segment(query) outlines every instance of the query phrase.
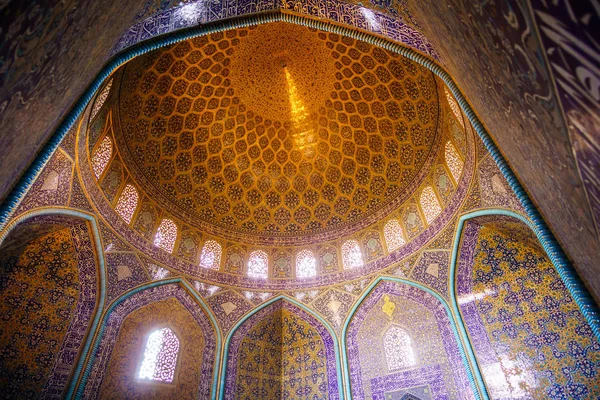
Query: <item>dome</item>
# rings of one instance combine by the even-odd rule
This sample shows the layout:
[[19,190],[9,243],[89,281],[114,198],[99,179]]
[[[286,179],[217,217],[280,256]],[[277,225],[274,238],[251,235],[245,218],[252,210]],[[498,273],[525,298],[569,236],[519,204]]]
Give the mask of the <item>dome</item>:
[[119,96],[119,110],[122,135],[117,136],[117,144],[126,164],[143,192],[147,193],[168,212],[200,229],[222,237],[237,237],[248,243],[296,245],[313,241],[316,236],[325,241],[351,233],[380,219],[406,199],[427,174],[432,164],[439,114],[436,80],[430,71],[403,57],[353,39],[284,23],[273,23],[195,38],[138,58],[127,64],[122,75]]
[[275,290],[314,287],[352,279],[387,268],[413,254],[443,230],[464,200],[473,170],[474,141],[452,96],[432,72],[403,56],[359,40],[298,25],[277,22],[195,37],[137,57],[117,70],[99,97],[103,105],[93,109],[88,132],[89,165],[82,167],[88,191],[111,228],[123,236],[156,265],[205,281],[253,289]]

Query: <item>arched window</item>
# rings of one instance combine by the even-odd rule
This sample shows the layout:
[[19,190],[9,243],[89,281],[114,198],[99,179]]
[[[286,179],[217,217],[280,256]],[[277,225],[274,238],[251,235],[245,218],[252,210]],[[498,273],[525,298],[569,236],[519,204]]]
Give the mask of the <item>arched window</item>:
[[139,372],[139,378],[170,383],[173,381],[180,343],[176,335],[168,328],[164,328],[155,331],[150,334],[147,342],[142,363]]
[[102,91],[97,97],[93,106],[91,113],[90,120],[91,120],[96,116],[98,112],[104,104],[106,100],[107,99],[111,89],[113,81],[112,77],[111,79],[108,83],[102,90]]
[[390,371],[414,366],[416,361],[410,337],[406,331],[397,325],[392,325],[384,335],[383,340],[385,354],[388,367]]
[[113,147],[111,138],[106,135],[96,150],[92,158],[92,168],[97,179],[98,179],[106,168],[111,158],[112,154],[112,147]]
[[249,258],[248,265],[248,276],[253,278],[257,278],[266,279],[268,276],[268,257],[266,253],[262,250],[258,250],[251,253]]
[[139,198],[137,190],[129,183],[123,190],[115,208],[116,212],[129,224],[135,211],[137,207]]
[[163,219],[160,224],[157,231],[153,244],[169,252],[173,251],[174,246],[177,236],[177,227],[175,223],[169,219]]
[[441,212],[441,207],[433,190],[431,186],[427,186],[422,192],[420,197],[420,201],[421,207],[426,219],[427,223],[430,224]]
[[463,162],[460,157],[456,149],[452,143],[448,141],[445,146],[445,160],[448,167],[455,181],[458,182],[462,172],[463,166]]
[[462,116],[459,105],[450,92],[447,87],[444,87],[444,89],[447,100],[454,115],[464,130],[464,123],[462,117]]
[[221,246],[216,241],[212,240],[207,240],[204,244],[201,254],[200,259],[200,267],[212,269],[219,269],[222,251]]
[[316,276],[316,260],[312,251],[308,250],[302,250],[297,254],[296,259],[296,276],[300,278],[311,277]]
[[362,266],[362,256],[358,242],[355,240],[348,240],[343,244],[341,249],[342,255],[342,260],[344,269],[349,269]]
[[397,219],[390,219],[384,227],[384,235],[388,249],[390,252],[397,249],[405,243],[403,236],[401,227]]

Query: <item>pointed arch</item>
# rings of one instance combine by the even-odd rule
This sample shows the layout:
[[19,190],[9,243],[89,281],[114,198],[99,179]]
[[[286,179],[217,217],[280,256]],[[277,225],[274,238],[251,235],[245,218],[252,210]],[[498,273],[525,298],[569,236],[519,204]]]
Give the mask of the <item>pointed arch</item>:
[[127,224],[131,223],[132,218],[137,208],[139,200],[139,195],[137,190],[132,184],[127,184],[123,190],[118,200],[116,205],[115,210]]
[[475,357],[470,342],[461,329],[461,322],[456,320],[447,301],[439,294],[433,290],[419,283],[407,279],[388,276],[380,276],[372,282],[355,303],[344,322],[341,335],[342,351],[346,388],[346,398],[361,398],[362,386],[360,374],[352,374],[350,363],[357,359],[358,351],[355,341],[350,335],[350,330],[355,329],[353,325],[360,325],[364,319],[366,312],[370,309],[391,290],[400,290],[402,295],[412,299],[418,303],[427,304],[428,308],[435,309],[434,313],[439,322],[445,319],[448,329],[447,334],[441,336],[445,343],[451,347],[456,346],[457,352],[452,355],[452,364],[465,373],[466,379],[462,380],[463,390],[471,390],[476,399],[489,399],[487,392],[479,371],[476,366]]
[[[82,315],[69,328],[66,335],[71,339],[64,341],[57,357],[60,358],[66,356],[65,360],[71,359],[64,352],[79,354],[79,357],[66,362],[61,365],[54,366],[45,389],[57,393],[61,393],[67,398],[71,397],[74,383],[80,378],[83,362],[90,353],[90,348],[94,334],[98,328],[106,299],[107,283],[107,274],[104,255],[97,222],[93,215],[77,210],[66,208],[47,207],[26,212],[11,220],[0,233],[0,247],[5,244],[5,240],[11,240],[10,235],[15,232],[24,224],[31,222],[38,224],[46,218],[51,222],[72,226],[82,222],[86,223],[90,234],[93,247],[88,254],[95,253],[95,264],[97,271],[86,271],[82,276],[99,281],[88,284],[83,282],[85,297],[82,304],[85,308],[90,304],[96,304],[91,313],[75,310]],[[71,382],[69,386],[63,376],[68,376]],[[83,337],[80,332],[87,332]]]
[[[539,229],[537,225],[527,217],[512,210],[500,209],[487,209],[474,211],[460,216],[453,242],[451,261],[450,265],[449,278],[451,282],[456,282],[457,276],[457,265],[459,256],[460,242],[461,236],[468,221],[477,217],[492,216],[509,216],[521,221],[529,227],[537,238],[545,251],[564,284],[591,328],[598,341],[600,341],[600,318],[597,307],[587,292],[583,291],[581,282],[576,272],[570,263],[559,256],[560,248],[549,241],[544,229]],[[450,303],[454,312],[460,319],[460,325],[464,330],[464,322],[461,316],[455,291],[452,289]],[[464,333],[466,336],[466,329]]]
[[120,326],[119,322],[135,311],[158,300],[174,297],[191,313],[203,331],[207,333],[207,338],[201,370],[202,376],[210,376],[210,379],[199,379],[199,393],[201,398],[215,398],[218,388],[218,368],[220,363],[221,331],[213,313],[200,296],[185,279],[178,277],[149,283],[135,288],[124,294],[111,303],[104,314],[91,347],[90,357],[85,362],[81,361],[81,381],[72,383],[72,390],[66,398],[82,398],[98,392],[104,376],[104,370],[110,358],[110,352],[106,349],[113,345]]
[[173,251],[177,237],[178,233],[178,229],[176,224],[172,220],[167,218],[163,218],[159,226],[155,235],[154,241],[154,245],[163,249],[170,253]]
[[237,348],[246,333],[255,323],[268,314],[282,308],[286,308],[300,314],[305,321],[308,319],[311,326],[315,327],[325,342],[329,344],[326,353],[329,398],[337,398],[344,400],[345,395],[342,389],[342,367],[339,348],[334,329],[328,322],[304,304],[294,299],[284,295],[280,295],[258,306],[234,325],[227,336],[224,346],[224,356],[221,368],[221,376],[226,377],[220,381],[219,398],[224,399],[232,398],[232,391],[234,385],[235,373],[230,371],[236,367],[237,359],[234,353],[232,358],[232,349]]
[[[556,348],[581,348],[591,341],[599,341],[597,321],[591,320],[584,314],[592,310],[583,308],[572,293],[559,265],[552,259],[531,222],[521,214],[510,210],[490,209],[469,213],[460,217],[454,243],[450,269],[450,278],[454,288],[451,292],[451,304],[466,334],[478,337],[473,343],[477,361],[492,397],[531,397],[546,396],[550,393],[568,392],[560,378],[562,372],[591,361],[594,356],[587,351],[575,356],[571,351],[557,357]],[[524,347],[536,347],[540,356],[525,362],[532,364],[518,375],[503,372],[508,368],[520,368],[521,358],[514,355]],[[586,374],[577,381],[583,394],[598,380],[596,374]],[[502,318],[505,333],[511,340],[502,340],[499,347],[494,322]],[[524,330],[519,319],[523,308],[527,309],[527,324],[532,326]],[[519,283],[520,288],[503,288],[506,281]],[[551,378],[541,381],[537,379],[537,373]],[[546,324],[548,312],[554,323]],[[547,361],[560,359],[560,366]],[[549,337],[551,341],[543,345],[538,345]]]

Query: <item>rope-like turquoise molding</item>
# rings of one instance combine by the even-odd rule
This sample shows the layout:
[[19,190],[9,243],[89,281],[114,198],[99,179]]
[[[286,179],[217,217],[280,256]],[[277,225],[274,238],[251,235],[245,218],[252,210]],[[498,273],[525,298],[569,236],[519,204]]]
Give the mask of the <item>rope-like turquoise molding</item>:
[[347,336],[350,323],[354,315],[362,303],[371,293],[380,282],[385,281],[394,282],[412,286],[424,291],[433,296],[443,305],[447,315],[455,337],[460,355],[476,399],[481,399],[488,400],[489,396],[485,385],[477,364],[475,356],[470,342],[467,336],[462,334],[456,327],[460,327],[463,331],[462,320],[457,321],[445,299],[436,292],[429,288],[417,282],[397,277],[385,276],[380,276],[373,281],[358,299],[350,311],[344,323],[342,330],[342,353],[344,358],[343,362],[347,393],[348,398],[352,399],[348,361],[347,360]]
[[113,57],[102,69],[58,127],[34,161],[17,183],[7,198],[0,207],[0,230],[6,225],[19,204],[68,131],[82,113],[104,80],[121,65],[140,55],[177,42],[198,36],[265,23],[283,21],[343,35],[364,41],[404,56],[429,69],[447,84],[511,188],[515,193],[523,206],[539,239],[562,279],[596,336],[600,336],[600,315],[596,304],[588,292],[556,240],[529,197],[479,119],[448,73],[433,60],[413,49],[387,39],[322,20],[316,20],[288,12],[276,11],[268,13],[257,14],[221,21],[177,31],[136,44]]
[[[537,227],[526,217],[514,211],[505,209],[487,209],[470,212],[459,217],[457,228],[453,242],[453,246],[451,258],[449,278],[450,282],[456,282],[456,275],[458,267],[458,263],[460,243],[460,239],[466,223],[468,220],[484,216],[491,216],[496,215],[512,217],[526,224],[533,232],[541,243],[545,251],[548,252],[547,246],[542,240],[542,233],[538,231]],[[454,312],[460,320],[460,326],[466,336],[465,326],[459,308],[455,290],[451,290],[451,302]],[[592,329],[596,338],[600,343],[600,331]],[[555,260],[550,259],[558,272],[559,269],[558,265],[554,264]]]
[[104,314],[101,324],[97,331],[93,345],[93,351],[87,362],[82,358],[77,366],[80,371],[85,366],[78,385],[74,379],[65,398],[69,399],[74,398],[78,399],[83,398],[85,387],[93,366],[96,354],[102,340],[108,319],[116,307],[128,298],[137,293],[153,288],[170,284],[179,284],[197,301],[214,326],[216,338],[215,358],[213,366],[213,380],[211,392],[211,399],[216,400],[220,359],[221,341],[221,330],[211,310],[195,290],[190,286],[188,282],[180,277],[153,282],[137,287],[122,295],[118,298],[109,306]]
[[285,295],[279,295],[262,304],[251,311],[233,326],[226,339],[224,347],[224,355],[221,370],[221,374],[222,378],[219,393],[219,399],[223,399],[225,392],[227,361],[228,363],[228,352],[231,340],[237,329],[248,319],[261,310],[278,301],[286,301],[300,308],[319,321],[327,329],[331,336],[333,341],[336,360],[336,369],[340,400],[344,400],[344,388],[342,378],[342,364],[345,372],[347,369],[347,365],[341,362],[339,343],[334,330],[328,322],[312,310],[302,303],[292,298]]
[[66,398],[71,398],[72,388],[79,379],[84,363],[89,353],[93,338],[98,326],[104,307],[106,295],[107,279],[107,273],[104,258],[103,250],[97,223],[93,215],[81,211],[65,208],[47,207],[45,208],[33,210],[20,215],[14,219],[7,226],[0,234],[0,245],[11,231],[22,222],[35,216],[52,215],[61,215],[70,216],[83,219],[89,222],[93,239],[97,254],[98,262],[100,295],[97,301],[97,306],[94,311],[94,317],[91,325],[87,332],[87,336],[83,345],[79,359],[75,368],[71,374],[71,380],[67,393]]

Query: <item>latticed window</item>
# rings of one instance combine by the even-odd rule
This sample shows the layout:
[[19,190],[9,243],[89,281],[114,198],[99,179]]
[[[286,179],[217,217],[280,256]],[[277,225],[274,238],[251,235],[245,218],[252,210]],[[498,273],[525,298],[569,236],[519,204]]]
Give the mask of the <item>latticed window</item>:
[[170,383],[173,381],[180,344],[176,335],[168,328],[153,331],[148,338],[142,363],[139,372],[139,378]]
[[112,77],[111,79],[107,85],[103,88],[101,92],[97,97],[93,106],[91,113],[90,120],[93,119],[104,104],[106,100],[107,99],[111,89],[113,81]]
[[395,370],[414,366],[416,361],[410,337],[406,331],[399,326],[393,324],[384,335],[383,340],[385,354],[387,363],[389,370]]
[[155,245],[169,252],[172,252],[174,247],[177,236],[177,226],[172,220],[168,219],[163,219],[160,224],[156,233],[154,241],[154,245]]
[[296,273],[297,277],[301,278],[308,277],[312,277],[316,275],[316,260],[314,255],[312,251],[308,250],[302,250],[297,254],[296,259]]
[[111,138],[109,136],[105,136],[92,157],[91,164],[92,162],[92,168],[97,179],[98,179],[106,168],[111,158],[113,146]]
[[220,244],[213,240],[207,240],[204,245],[201,253],[200,262],[200,266],[204,268],[215,269],[219,269],[222,251]]
[[405,240],[404,240],[401,227],[397,219],[390,219],[384,227],[384,235],[389,252],[395,250],[404,244],[405,244]]
[[428,185],[422,192],[420,198],[420,202],[422,210],[428,224],[430,224],[441,212],[441,207],[434,192],[432,187]]
[[119,198],[115,209],[118,214],[129,224],[134,214],[138,204],[139,196],[137,191],[132,185],[128,184],[124,189],[121,194]]
[[450,92],[447,87],[444,87],[444,89],[447,100],[454,115],[464,130],[464,123],[462,117],[462,116],[459,105]]
[[253,278],[257,278],[266,279],[268,275],[268,257],[266,253],[262,250],[258,250],[251,253],[249,258],[248,265],[248,276]]
[[348,240],[343,244],[341,248],[342,258],[344,269],[350,269],[362,266],[362,256],[358,242],[355,240]]
[[463,162],[460,157],[454,145],[449,141],[447,141],[445,147],[445,160],[448,167],[455,181],[458,182],[460,177],[462,173],[463,166]]

